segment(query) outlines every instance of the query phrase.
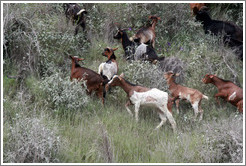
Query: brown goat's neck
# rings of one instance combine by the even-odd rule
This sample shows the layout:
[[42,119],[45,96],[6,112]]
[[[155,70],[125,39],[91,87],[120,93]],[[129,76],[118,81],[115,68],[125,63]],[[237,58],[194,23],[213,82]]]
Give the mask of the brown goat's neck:
[[154,30],[157,23],[157,20],[153,20],[152,23],[152,27]]
[[210,83],[214,84],[217,88],[219,88],[223,85],[224,85],[225,82],[229,82],[230,81],[225,81],[215,76],[212,78],[212,82]]
[[74,60],[72,60],[72,62],[71,73],[75,72],[73,71],[78,67],[82,67]]
[[119,86],[126,92],[128,96],[131,96],[130,93],[133,88],[134,90],[135,85],[132,85],[124,79],[121,79],[120,84],[117,86]]
[[174,79],[175,78],[170,78],[167,82],[168,86],[169,84],[169,89],[173,89],[176,88],[177,84]]
[[72,74],[75,69],[75,66],[76,64],[74,60],[72,60],[72,64],[71,71]]

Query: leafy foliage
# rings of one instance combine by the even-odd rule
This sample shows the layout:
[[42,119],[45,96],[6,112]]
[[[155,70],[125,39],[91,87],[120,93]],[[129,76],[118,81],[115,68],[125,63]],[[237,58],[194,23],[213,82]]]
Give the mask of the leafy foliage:
[[[48,98],[47,97],[48,102],[54,103],[54,104],[56,108],[61,107],[61,106],[66,108],[67,109],[74,110],[81,109],[85,107],[89,101],[88,97],[86,93],[86,86],[84,82],[83,81],[79,82],[75,80],[74,83],[70,81],[69,77],[64,77],[66,78],[62,79],[62,72],[58,72],[46,78],[41,82],[41,89],[46,93]],[[83,87],[85,88],[81,88],[81,85],[85,86]]]

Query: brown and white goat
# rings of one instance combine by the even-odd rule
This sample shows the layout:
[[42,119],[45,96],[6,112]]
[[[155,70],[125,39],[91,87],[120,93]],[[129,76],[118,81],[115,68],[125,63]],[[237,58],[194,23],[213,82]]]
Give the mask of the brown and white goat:
[[80,25],[83,29],[84,32],[86,24],[85,19],[85,14],[87,14],[87,11],[86,10],[81,8],[78,4],[74,3],[65,3],[64,5],[63,3],[63,8],[64,8],[67,21],[67,24],[70,19],[71,19],[71,20],[74,26],[74,22],[75,23],[77,24],[75,30],[75,35],[77,35]]
[[149,19],[153,20],[152,21],[150,26],[143,27],[137,31],[137,32],[134,37],[133,36],[134,41],[139,41],[141,43],[148,43],[150,41],[151,46],[154,48],[155,44],[155,36],[156,38],[155,29],[156,25],[158,20],[160,20],[160,17],[154,16],[149,16]]
[[113,49],[109,47],[105,48],[103,53],[101,54],[104,56],[108,58],[109,59],[105,62],[104,62],[99,65],[98,72],[105,80],[107,82],[112,79],[112,77],[118,73],[118,64],[116,60],[116,55],[115,57],[114,51],[115,51],[119,48],[113,48]]
[[72,61],[71,74],[70,78],[71,82],[73,79],[81,80],[85,80],[86,82],[87,89],[87,93],[90,94],[95,91],[96,95],[100,98],[102,99],[102,103],[104,104],[104,99],[105,95],[104,88],[104,81],[102,77],[97,73],[90,69],[83,67],[82,67],[77,63],[80,61],[85,60],[82,58],[74,57],[70,55],[70,57]]
[[160,124],[155,128],[157,129],[163,125],[166,121],[168,119],[171,124],[174,131],[175,131],[176,127],[176,123],[173,117],[171,112],[168,109],[168,95],[167,93],[155,88],[151,89],[150,89],[146,87],[134,85],[123,78],[124,77],[123,72],[120,76],[116,75],[106,84],[106,90],[111,86],[119,86],[126,92],[128,99],[127,103],[125,104],[126,108],[130,115],[134,116],[133,115],[131,111],[128,107],[129,105],[133,104],[135,107],[135,117],[137,122],[138,120],[138,115],[139,109],[141,105],[148,106],[150,106],[158,108],[158,112],[161,119],[161,120]]
[[203,94],[199,91],[195,89],[190,88],[180,85],[176,83],[174,78],[175,76],[179,76],[179,74],[169,71],[169,72],[164,73],[164,77],[167,81],[167,83],[169,86],[169,90],[171,94],[172,97],[174,97],[177,109],[177,113],[179,113],[179,105],[180,99],[184,99],[189,101],[191,104],[194,110],[194,118],[195,120],[198,114],[199,113],[200,113],[200,117],[199,120],[202,120],[203,116],[203,111],[201,107],[201,100],[204,99],[208,99],[208,97]]
[[239,112],[243,113],[243,89],[234,84],[233,82],[226,80],[220,78],[215,75],[210,74],[206,74],[204,78],[202,79],[203,83],[207,84],[210,83],[215,85],[218,89],[218,93],[214,95],[218,104],[219,104],[219,100],[218,97],[219,97],[230,103],[235,106],[236,106],[239,111]]

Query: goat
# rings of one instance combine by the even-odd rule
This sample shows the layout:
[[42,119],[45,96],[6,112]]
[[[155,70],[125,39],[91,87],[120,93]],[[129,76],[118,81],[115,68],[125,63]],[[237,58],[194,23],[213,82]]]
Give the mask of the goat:
[[134,85],[123,78],[124,77],[123,72],[120,76],[116,75],[112,78],[113,79],[107,83],[109,84],[106,84],[106,90],[111,86],[120,86],[126,93],[128,97],[128,100],[125,106],[130,115],[133,116],[131,110],[127,107],[132,104],[135,106],[135,118],[137,122],[138,120],[138,115],[139,109],[141,105],[150,106],[152,106],[158,108],[158,112],[161,119],[161,120],[160,124],[156,127],[156,129],[160,128],[166,121],[168,119],[171,124],[174,131],[175,131],[176,127],[176,123],[173,117],[171,112],[168,109],[168,99],[168,95],[167,93],[155,88],[151,89],[150,89],[146,87]]
[[127,32],[126,34],[126,29],[122,29],[118,28],[117,32],[114,36],[114,40],[115,39],[121,40],[122,44],[125,54],[125,58],[128,60],[137,60],[142,59],[147,60],[151,62],[156,61],[154,60],[159,60],[163,59],[162,57],[158,57],[158,56],[153,48],[145,44],[141,44],[136,42],[131,41],[128,37]]
[[[238,26],[230,22],[221,21],[217,20],[212,20],[208,13],[204,10],[198,10],[198,8],[196,6],[193,10],[193,11],[196,15],[196,20],[201,22],[201,23],[206,34],[210,33],[214,35],[218,35],[221,34],[223,38],[224,43],[229,45],[229,46],[233,48],[236,47],[240,47],[243,43],[243,29]],[[208,7],[202,7],[205,9]]]
[[78,62],[84,60],[83,58],[74,57],[70,55],[69,57],[70,57],[72,61],[71,74],[70,78],[71,82],[73,79],[82,80],[86,80],[87,92],[89,95],[94,91],[95,91],[97,96],[102,99],[102,103],[104,104],[104,99],[106,94],[104,90],[104,86],[105,84],[103,78],[97,73],[90,69],[82,67],[78,64]]
[[220,104],[219,101],[218,97],[219,97],[230,103],[235,106],[236,106],[239,111],[239,112],[243,113],[243,89],[234,84],[233,82],[226,80],[220,78],[215,75],[210,74],[206,74],[204,78],[202,79],[203,83],[207,84],[210,83],[215,85],[218,89],[218,93],[214,95],[215,98],[218,104]]
[[203,111],[201,108],[201,100],[203,99],[207,99],[208,101],[208,97],[203,94],[199,91],[195,89],[190,89],[192,88],[185,87],[176,83],[174,77],[179,75],[178,73],[174,73],[171,71],[164,73],[164,78],[167,80],[167,84],[169,85],[169,90],[171,94],[172,97],[174,97],[177,109],[177,113],[179,113],[179,105],[180,99],[184,99],[188,100],[191,104],[194,110],[194,118],[195,120],[197,116],[199,112],[200,113],[200,117],[199,120],[202,120],[203,116]]
[[81,8],[78,4],[74,3],[65,3],[64,5],[63,3],[63,8],[64,8],[67,21],[67,24],[70,19],[71,19],[74,26],[75,21],[77,25],[76,26],[74,35],[77,35],[80,25],[83,29],[84,32],[85,30],[86,23],[85,20],[85,14],[89,13],[84,9]]
[[147,43],[149,40],[151,45],[154,49],[155,43],[155,38],[156,36],[155,31],[155,27],[157,23],[158,20],[160,20],[160,17],[154,16],[149,16],[149,19],[153,20],[152,21],[150,26],[143,27],[137,31],[137,32],[134,37],[133,37],[136,42],[136,40],[139,41],[141,43]]
[[116,61],[116,57],[114,53],[114,51],[118,49],[119,48],[114,48],[112,49],[108,47],[106,48],[105,48],[103,53],[101,54],[104,56],[108,58],[108,60],[107,61],[100,64],[98,69],[98,73],[106,80],[105,83],[106,83],[110,80],[111,80],[113,76],[117,74],[118,70],[118,63]]
[[193,11],[194,8],[197,8],[199,11],[204,5],[205,7],[205,3],[190,3],[190,8],[193,16],[195,13]]

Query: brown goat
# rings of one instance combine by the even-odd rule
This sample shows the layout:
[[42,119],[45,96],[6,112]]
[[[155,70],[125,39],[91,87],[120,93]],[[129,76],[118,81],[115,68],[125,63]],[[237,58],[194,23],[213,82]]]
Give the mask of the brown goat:
[[243,113],[243,89],[239,87],[232,82],[230,81],[224,80],[220,78],[215,75],[210,74],[206,74],[202,81],[206,84],[210,83],[215,85],[218,89],[218,93],[213,97],[215,97],[218,104],[219,104],[219,100],[218,97],[219,97],[225,100],[235,106],[236,106],[239,111],[239,112]]
[[82,67],[78,64],[78,62],[84,60],[83,58],[73,57],[70,54],[70,57],[72,61],[71,75],[70,77],[71,81],[74,79],[81,80],[85,80],[86,82],[87,90],[88,94],[90,94],[94,91],[95,91],[97,96],[102,99],[102,103],[104,104],[104,99],[105,95],[104,88],[104,81],[102,77],[97,73],[90,69]]
[[169,90],[171,94],[175,101],[177,109],[177,113],[179,113],[179,105],[180,99],[184,99],[190,101],[191,104],[194,110],[194,115],[195,113],[194,119],[196,119],[198,113],[200,113],[200,117],[199,120],[202,120],[203,116],[203,111],[201,108],[201,101],[204,97],[204,99],[208,99],[208,97],[204,95],[199,91],[195,89],[190,89],[192,88],[185,87],[176,83],[174,79],[174,76],[179,76],[179,74],[174,73],[170,71],[165,73],[164,72],[164,77],[167,81],[167,83],[169,86]]
[[157,23],[158,20],[160,20],[160,17],[154,16],[149,16],[149,19],[153,20],[152,21],[150,26],[143,27],[137,31],[137,32],[133,38],[135,39],[133,40],[142,43],[148,43],[150,41],[151,46],[154,48],[155,42],[155,38],[156,36],[155,31],[155,27]]

